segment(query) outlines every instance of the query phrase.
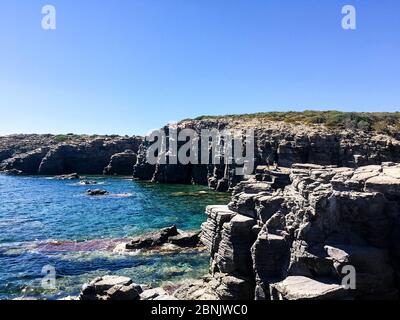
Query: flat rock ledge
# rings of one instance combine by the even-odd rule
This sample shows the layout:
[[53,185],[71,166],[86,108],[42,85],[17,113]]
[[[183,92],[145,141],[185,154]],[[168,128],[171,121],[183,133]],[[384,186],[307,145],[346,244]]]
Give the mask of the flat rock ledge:
[[316,280],[301,276],[291,276],[280,282],[271,285],[271,296],[272,300],[333,300],[344,299],[349,298],[345,288],[337,284],[324,283],[323,281],[316,281]]

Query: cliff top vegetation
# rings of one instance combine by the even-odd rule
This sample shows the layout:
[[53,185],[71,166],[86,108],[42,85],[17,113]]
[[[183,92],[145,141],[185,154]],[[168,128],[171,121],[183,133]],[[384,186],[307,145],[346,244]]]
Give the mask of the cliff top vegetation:
[[365,131],[388,132],[386,131],[400,130],[400,112],[356,112],[326,111],[313,111],[307,110],[303,112],[266,112],[250,114],[229,115],[219,116],[201,116],[192,120],[222,120],[227,119],[235,121],[243,121],[256,119],[259,120],[291,123],[294,124],[299,123],[306,124],[323,125],[329,128],[340,129],[357,129]]

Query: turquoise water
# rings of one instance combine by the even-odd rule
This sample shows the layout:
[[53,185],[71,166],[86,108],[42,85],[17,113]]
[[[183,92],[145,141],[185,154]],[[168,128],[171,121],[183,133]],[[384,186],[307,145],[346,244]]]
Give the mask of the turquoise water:
[[[149,284],[154,286],[200,276],[207,272],[209,259],[205,253],[194,252],[121,254],[112,251],[118,243],[126,242],[127,238],[175,224],[180,230],[197,230],[205,219],[204,208],[210,204],[226,204],[229,200],[228,195],[214,192],[202,186],[164,185],[133,181],[129,179],[93,177],[99,184],[95,186],[80,186],[74,181],[62,181],[39,177],[18,177],[0,176],[0,299],[8,299],[24,296],[54,299],[77,294],[83,283],[99,275],[113,274],[130,276],[135,282]],[[56,289],[46,290],[41,287],[42,268],[48,264],[56,269]],[[103,197],[90,197],[84,194],[87,188],[99,188],[109,191],[110,195]]]

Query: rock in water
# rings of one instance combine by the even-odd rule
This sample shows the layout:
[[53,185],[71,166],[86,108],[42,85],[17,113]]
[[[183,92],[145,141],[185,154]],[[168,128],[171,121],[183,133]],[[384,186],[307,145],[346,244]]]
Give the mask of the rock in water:
[[58,180],[79,180],[80,178],[80,176],[76,173],[72,173],[70,174],[54,176],[53,179]]
[[79,183],[79,185],[96,185],[97,183],[96,181],[92,180],[81,180]]
[[178,232],[176,226],[168,227],[152,233],[137,237],[133,238],[130,243],[126,244],[126,249],[130,250],[145,249],[160,246],[168,241],[169,237],[177,236]]
[[93,190],[90,189],[86,191],[86,194],[90,196],[101,196],[108,195],[109,193],[108,191],[104,190],[97,189]]
[[194,232],[181,232],[177,235],[168,237],[168,242],[177,246],[182,247],[194,247],[198,245],[200,240],[200,231],[196,231]]

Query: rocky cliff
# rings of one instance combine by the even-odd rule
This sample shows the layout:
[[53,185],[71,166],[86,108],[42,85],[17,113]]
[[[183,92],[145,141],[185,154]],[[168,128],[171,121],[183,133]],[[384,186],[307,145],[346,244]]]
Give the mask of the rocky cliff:
[[[234,189],[232,201],[228,206],[209,206],[206,211],[208,218],[202,227],[201,241],[206,245],[210,254],[210,277],[184,286],[177,291],[176,296],[183,299],[203,298],[228,299],[372,299],[398,299],[400,274],[400,164],[385,163],[381,165],[364,166],[356,169],[302,164],[294,165],[290,172],[290,185],[282,189],[275,189],[270,182],[258,181],[255,176],[238,184]],[[351,282],[347,277],[353,269],[355,277]]]
[[[255,137],[254,155],[255,167],[263,165],[269,166],[288,167],[295,163],[308,163],[322,165],[332,165],[350,167],[354,168],[365,165],[379,164],[386,161],[400,162],[400,140],[396,130],[379,131],[354,128],[343,126],[329,127],[322,124],[289,123],[282,121],[273,121],[260,117],[241,117],[226,117],[206,118],[199,120],[186,120],[175,125],[164,128],[167,136],[170,128],[175,128],[179,131],[189,127],[199,133],[202,129],[233,130],[239,130],[254,129]],[[234,166],[230,165],[170,164],[149,165],[146,161],[146,151],[149,145],[144,143],[139,151],[138,161],[134,169],[134,176],[139,179],[152,180],[158,182],[207,184],[212,188],[222,191],[231,190],[242,178],[234,174]]]
[[98,136],[85,136],[69,135],[65,136],[43,135],[12,135],[10,136],[0,137],[0,171],[18,174],[24,174],[57,175],[73,173],[88,174],[127,174],[131,175],[136,159],[136,154],[142,141],[142,137]]

